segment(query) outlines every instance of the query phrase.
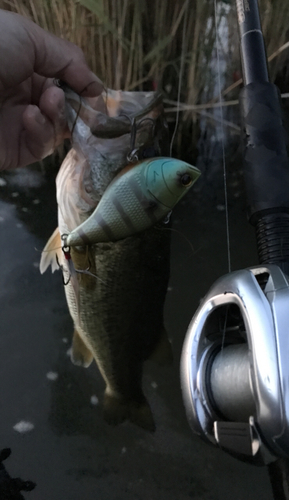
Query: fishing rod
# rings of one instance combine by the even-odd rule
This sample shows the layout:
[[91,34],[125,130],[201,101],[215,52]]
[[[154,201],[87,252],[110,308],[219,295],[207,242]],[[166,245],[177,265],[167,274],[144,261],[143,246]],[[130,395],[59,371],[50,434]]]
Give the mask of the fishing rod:
[[257,0],[236,0],[244,87],[240,96],[244,153],[244,174],[249,222],[255,227],[259,261],[259,265],[227,274],[219,279],[211,288],[191,321],[184,344],[181,362],[181,378],[183,397],[189,423],[193,430],[207,442],[219,447],[236,458],[255,465],[264,465],[268,467],[274,498],[280,500],[289,500],[289,331],[288,322],[289,292],[289,163],[282,120],[279,90],[269,80],[266,52],[261,26]]

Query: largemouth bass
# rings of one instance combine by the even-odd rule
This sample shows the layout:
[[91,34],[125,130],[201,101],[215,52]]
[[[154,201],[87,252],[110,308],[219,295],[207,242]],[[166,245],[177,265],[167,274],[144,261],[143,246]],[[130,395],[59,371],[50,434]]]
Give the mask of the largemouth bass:
[[[169,276],[169,259],[170,233],[162,223],[117,241],[99,242],[95,244],[79,239],[75,247],[67,247],[67,240],[60,239],[63,235],[75,234],[78,228],[89,219],[104,198],[108,187],[131,161],[135,163],[167,154],[167,133],[160,96],[152,92],[120,92],[108,91],[96,99],[84,99],[65,87],[67,117],[72,136],[72,148],[64,160],[56,178],[59,226],[48,242],[42,254],[40,271],[44,272],[51,263],[52,271],[61,266],[67,282],[65,289],[68,306],[74,323],[71,359],[75,364],[88,367],[94,358],[106,384],[103,405],[105,418],[108,423],[116,424],[128,419],[147,430],[154,430],[155,426],[152,414],[142,389],[142,373],[144,360],[161,352],[162,362],[172,360],[171,347],[164,328],[163,309]],[[194,169],[194,181],[198,174]]]

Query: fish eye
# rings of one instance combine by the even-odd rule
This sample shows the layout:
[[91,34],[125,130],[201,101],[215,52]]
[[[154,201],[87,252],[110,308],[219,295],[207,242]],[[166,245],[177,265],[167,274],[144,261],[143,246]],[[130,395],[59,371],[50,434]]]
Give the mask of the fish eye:
[[188,187],[192,182],[192,178],[191,177],[188,173],[184,173],[183,175],[182,173],[181,180],[180,178],[181,182],[181,183],[184,187]]

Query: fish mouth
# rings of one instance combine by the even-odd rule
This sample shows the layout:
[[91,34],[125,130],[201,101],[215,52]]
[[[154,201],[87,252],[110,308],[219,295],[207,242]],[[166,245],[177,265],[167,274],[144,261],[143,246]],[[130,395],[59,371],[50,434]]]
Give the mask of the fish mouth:
[[162,93],[148,92],[147,95],[152,97],[148,104],[140,110],[133,112],[124,112],[120,101],[119,108],[119,115],[114,117],[108,115],[108,110],[104,108],[106,106],[105,102],[110,91],[104,92],[99,96],[95,98],[84,98],[75,92],[65,83],[61,82],[61,87],[65,94],[66,103],[76,112],[76,116],[82,119],[90,128],[91,132],[95,137],[103,139],[104,138],[110,139],[117,138],[132,132],[135,126],[139,126],[142,119],[151,112],[155,110],[160,105],[162,105]]

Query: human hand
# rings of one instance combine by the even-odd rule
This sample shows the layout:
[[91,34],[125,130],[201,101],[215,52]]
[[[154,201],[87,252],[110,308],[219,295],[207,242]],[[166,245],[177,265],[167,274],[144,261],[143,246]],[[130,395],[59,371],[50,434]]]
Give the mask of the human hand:
[[66,123],[64,106],[65,102],[63,91],[53,84],[53,76],[61,79],[77,92],[90,97],[99,95],[103,89],[102,83],[89,69],[80,48],[45,31],[35,24],[22,16],[0,9],[0,41],[1,53],[0,76],[0,170],[13,168],[30,164],[39,160],[52,153],[56,146],[60,144],[69,133]]

